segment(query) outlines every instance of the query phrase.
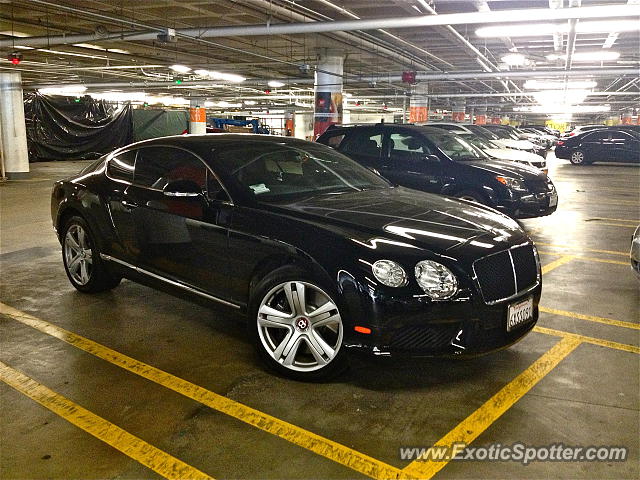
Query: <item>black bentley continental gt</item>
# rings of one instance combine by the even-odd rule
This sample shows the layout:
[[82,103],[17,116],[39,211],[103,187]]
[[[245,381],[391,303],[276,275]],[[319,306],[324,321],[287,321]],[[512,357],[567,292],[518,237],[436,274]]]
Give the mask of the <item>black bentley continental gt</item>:
[[52,194],[52,219],[62,246],[63,262],[71,284],[81,292],[98,292],[113,288],[125,277],[190,298],[197,297],[247,313],[250,334],[264,363],[282,374],[308,381],[327,377],[345,368],[349,351],[359,350],[379,355],[451,356],[479,354],[505,347],[521,339],[536,324],[541,287],[540,266],[535,246],[515,221],[487,207],[471,202],[398,187],[329,147],[292,138],[261,135],[221,134],[159,138],[132,144],[103,157],[73,177],[55,183]]

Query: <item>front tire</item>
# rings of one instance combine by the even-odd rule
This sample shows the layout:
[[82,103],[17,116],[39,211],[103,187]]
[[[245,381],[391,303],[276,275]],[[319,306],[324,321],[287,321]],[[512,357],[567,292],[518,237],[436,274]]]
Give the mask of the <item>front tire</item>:
[[327,287],[302,270],[290,267],[284,267],[273,272],[256,285],[249,310],[249,328],[259,356],[267,366],[281,375],[298,380],[309,381],[320,381],[328,379],[340,373],[346,368],[346,353],[343,347],[344,325],[336,295]]
[[62,256],[66,273],[72,285],[79,291],[85,293],[95,293],[112,289],[120,283],[121,278],[113,275],[107,270],[102,260],[94,239],[86,221],[81,216],[73,216],[67,220],[62,231]]

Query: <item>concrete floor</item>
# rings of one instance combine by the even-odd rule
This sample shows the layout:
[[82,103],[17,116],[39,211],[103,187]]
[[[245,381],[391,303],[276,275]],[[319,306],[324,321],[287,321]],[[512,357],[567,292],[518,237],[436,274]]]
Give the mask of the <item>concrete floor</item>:
[[[477,359],[461,361],[425,360],[390,362],[357,360],[350,372],[333,383],[305,384],[284,380],[262,370],[235,316],[226,311],[210,310],[127,281],[112,292],[90,296],[77,293],[67,281],[49,218],[49,197],[52,180],[79,170],[81,162],[32,164],[32,179],[0,185],[0,236],[1,302],[223,396],[329,439],[400,470],[410,462],[399,459],[400,446],[430,447],[559,342],[560,337],[536,331],[508,350]],[[6,313],[0,315],[0,361],[152,445],[216,478],[316,479],[367,478],[355,461],[342,459],[353,468],[313,452],[313,441],[278,438],[276,428],[267,432],[171,390],[18,321]],[[620,165],[573,166],[550,155],[551,175],[560,193],[559,211],[549,217],[522,221],[541,249],[543,264],[552,267],[544,277],[540,326],[632,346],[639,344],[639,330],[632,325],[612,324],[608,319],[639,324],[639,284],[626,263],[630,237],[640,217],[640,168]],[[627,462],[540,462],[525,466],[512,462],[449,462],[436,478],[600,478],[631,479],[640,478],[639,355],[611,343],[601,347],[588,342],[580,344],[498,419],[486,421],[473,445],[524,443],[538,446],[561,442],[567,445],[616,445],[630,448]],[[2,408],[0,436],[0,469],[5,479],[66,478],[158,478],[156,473],[0,381]],[[576,319],[557,311],[575,312],[593,317]]]

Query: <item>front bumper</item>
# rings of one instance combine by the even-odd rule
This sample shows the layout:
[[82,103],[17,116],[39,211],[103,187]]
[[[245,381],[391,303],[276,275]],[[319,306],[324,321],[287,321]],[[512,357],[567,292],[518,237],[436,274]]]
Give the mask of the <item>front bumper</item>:
[[[351,350],[381,356],[439,357],[460,356],[474,356],[505,348],[520,340],[533,329],[538,319],[538,304],[542,287],[538,285],[534,290],[507,301],[492,306],[471,299],[456,302],[426,303],[413,299],[405,302],[401,311],[396,311],[392,314],[393,320],[386,322],[383,326],[373,327],[370,335],[349,335],[344,345]],[[511,331],[507,331],[507,313],[509,305],[529,297],[533,297],[534,309],[533,319]]]
[[557,193],[554,189],[553,191],[540,193],[530,193],[517,198],[500,200],[496,202],[495,208],[513,218],[529,218],[545,216],[549,215],[556,211],[557,207]]

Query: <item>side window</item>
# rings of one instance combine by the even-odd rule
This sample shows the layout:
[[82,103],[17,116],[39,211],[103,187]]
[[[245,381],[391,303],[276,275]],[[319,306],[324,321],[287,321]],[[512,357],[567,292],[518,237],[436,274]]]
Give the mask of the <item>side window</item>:
[[420,137],[414,134],[397,132],[395,133],[391,133],[389,140],[389,151],[392,159],[394,160],[419,161],[424,159],[424,156],[432,153],[425,141]]
[[610,134],[606,131],[597,131],[586,135],[585,136],[584,140],[587,141],[594,142],[598,142],[608,140]]
[[346,154],[352,153],[352,154],[369,156],[379,158],[382,148],[382,132],[370,132],[358,132],[353,134],[345,141],[340,150]]
[[137,150],[132,150],[118,154],[111,158],[107,166],[107,175],[112,179],[129,183],[133,183],[134,172],[134,168]]
[[330,147],[335,148],[333,149],[338,149],[345,137],[345,133],[337,133],[325,139],[324,143]]
[[147,147],[140,149],[135,167],[134,183],[140,186],[163,190],[168,183],[179,180],[187,180],[195,182],[204,192],[207,188],[207,169],[201,161],[188,151],[169,147]]

